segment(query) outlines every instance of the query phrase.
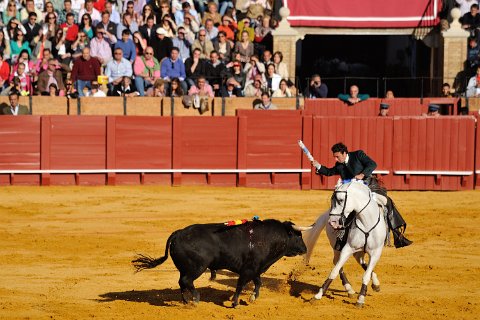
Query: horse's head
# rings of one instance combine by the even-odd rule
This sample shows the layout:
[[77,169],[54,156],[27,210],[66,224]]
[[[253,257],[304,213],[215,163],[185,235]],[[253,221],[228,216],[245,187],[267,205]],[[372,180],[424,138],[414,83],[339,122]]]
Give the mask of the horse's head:
[[371,196],[369,188],[361,181],[353,181],[339,185],[335,190],[331,199],[331,206],[328,223],[332,226],[333,229],[343,229],[350,225],[356,214],[360,214],[363,210],[370,202]]

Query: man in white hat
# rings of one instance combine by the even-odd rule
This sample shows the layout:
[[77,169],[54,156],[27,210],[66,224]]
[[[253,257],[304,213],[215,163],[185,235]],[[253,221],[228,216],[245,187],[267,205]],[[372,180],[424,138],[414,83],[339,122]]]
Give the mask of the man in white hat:
[[164,28],[160,27],[156,29],[156,37],[152,39],[152,41],[151,45],[154,50],[154,55],[157,60],[160,61],[164,58],[170,56],[171,49],[173,48],[173,43],[172,39],[168,37],[168,33]]

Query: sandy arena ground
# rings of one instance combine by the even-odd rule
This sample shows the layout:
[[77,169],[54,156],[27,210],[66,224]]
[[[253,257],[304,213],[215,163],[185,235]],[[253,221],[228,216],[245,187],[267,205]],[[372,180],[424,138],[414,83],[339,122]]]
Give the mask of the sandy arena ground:
[[[354,308],[355,299],[348,298],[339,279],[335,280],[325,298],[314,304],[307,302],[317,291],[330,272],[332,254],[324,233],[317,244],[310,266],[303,266],[301,257],[281,259],[264,274],[260,298],[254,304],[247,302],[252,286],[243,292],[238,310],[230,307],[237,276],[228,272],[220,272],[216,281],[210,282],[208,273],[201,276],[195,283],[201,294],[201,303],[197,306],[181,304],[177,270],[170,259],[158,268],[134,274],[130,262],[137,252],[159,257],[163,255],[167,238],[175,230],[194,223],[220,222],[259,215],[262,219],[273,218],[309,225],[328,207],[330,191],[299,191],[265,190],[239,188],[145,187],[0,187],[0,250],[1,254],[0,283],[0,319],[9,319],[218,319],[478,319],[480,315],[480,191],[462,192],[390,192],[409,224],[407,233],[415,245],[401,249],[386,247],[376,269],[381,282],[381,292],[368,291],[364,309]],[[360,290],[362,271],[352,260],[345,266],[355,290]],[[288,280],[292,270],[296,281]]]

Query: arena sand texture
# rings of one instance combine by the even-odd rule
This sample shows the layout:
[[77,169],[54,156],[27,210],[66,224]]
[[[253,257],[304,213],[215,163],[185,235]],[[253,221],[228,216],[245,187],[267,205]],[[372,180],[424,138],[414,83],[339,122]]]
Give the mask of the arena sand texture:
[[[137,252],[159,257],[163,255],[167,238],[173,231],[195,223],[222,222],[233,219],[250,218],[257,215],[264,219],[291,220],[300,225],[310,225],[329,205],[330,191],[295,191],[236,188],[135,186],[131,187],[1,187],[0,192],[0,249],[1,253],[0,284],[0,319],[9,319],[229,319],[478,319],[480,314],[480,191],[456,192],[390,192],[409,224],[407,232],[415,244],[403,249],[386,248],[376,269],[381,282],[381,293],[369,289],[365,307],[358,310],[354,305],[356,299],[347,298],[339,279],[335,280],[324,298],[314,304],[308,303],[331,271],[332,254],[325,235],[321,235],[309,266],[304,266],[301,257],[282,258],[264,274],[260,298],[254,303],[247,302],[253,285],[241,295],[241,305],[236,309],[230,308],[237,275],[221,270],[216,281],[210,282],[206,272],[195,283],[201,294],[201,302],[196,306],[182,304],[177,280],[179,275],[170,258],[164,265],[135,274],[130,262]],[[362,270],[351,259],[345,268],[355,289],[360,290]]]

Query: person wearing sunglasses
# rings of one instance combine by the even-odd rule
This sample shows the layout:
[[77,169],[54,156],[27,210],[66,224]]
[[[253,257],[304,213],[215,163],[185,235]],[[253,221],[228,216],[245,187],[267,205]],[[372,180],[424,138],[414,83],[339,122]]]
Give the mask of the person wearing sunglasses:
[[129,60],[123,57],[123,52],[121,48],[115,48],[114,52],[113,59],[108,62],[105,69],[105,74],[108,78],[108,84],[107,86],[110,92],[114,86],[120,84],[124,76],[132,77],[133,73],[132,66]]
[[[173,47],[170,54],[170,58],[164,59],[161,63],[161,76],[165,81],[170,82],[171,79],[176,78],[180,79],[180,84],[185,93],[187,90],[187,84],[185,80],[186,78],[185,66],[183,62],[179,57],[179,50],[177,47]],[[168,82],[166,86],[168,92]]]
[[140,96],[144,96],[146,89],[151,87],[156,83],[154,82],[160,78],[160,64],[154,56],[153,48],[149,46],[146,48],[143,56],[137,56],[134,63],[133,69],[135,76],[135,84]]

